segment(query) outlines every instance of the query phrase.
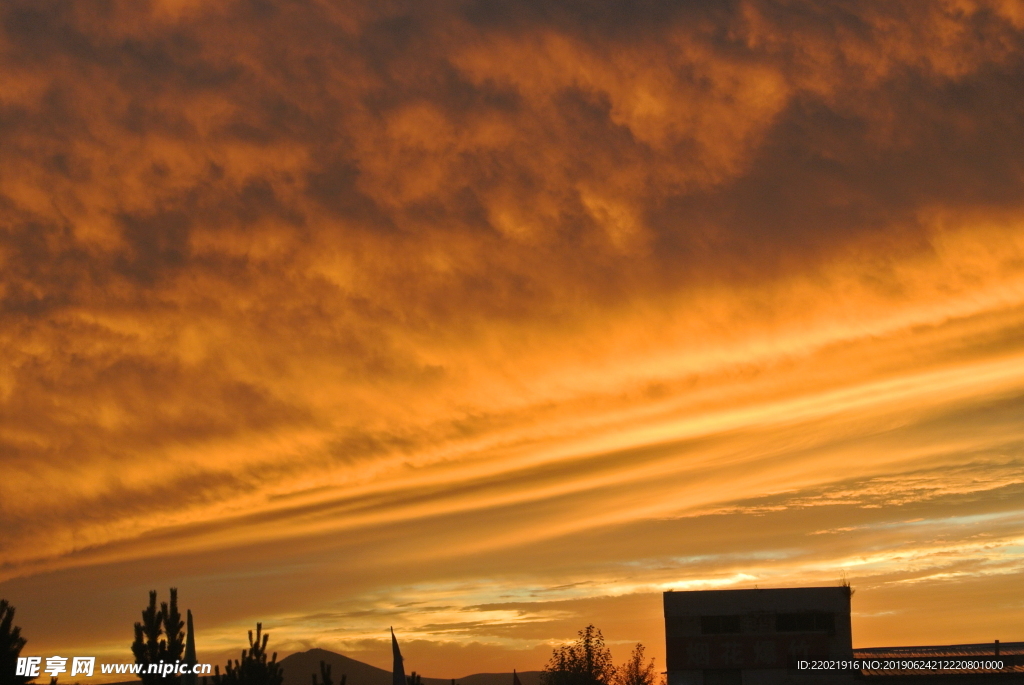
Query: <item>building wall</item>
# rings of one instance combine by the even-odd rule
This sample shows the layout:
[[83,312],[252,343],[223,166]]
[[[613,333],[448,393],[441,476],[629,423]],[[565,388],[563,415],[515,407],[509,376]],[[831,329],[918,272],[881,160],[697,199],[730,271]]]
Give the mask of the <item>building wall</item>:
[[783,683],[852,682],[853,674],[800,672],[795,668],[798,660],[831,659],[850,659],[852,655],[849,588],[844,587],[668,592],[664,595],[666,627],[666,648],[669,685],[779,685]]

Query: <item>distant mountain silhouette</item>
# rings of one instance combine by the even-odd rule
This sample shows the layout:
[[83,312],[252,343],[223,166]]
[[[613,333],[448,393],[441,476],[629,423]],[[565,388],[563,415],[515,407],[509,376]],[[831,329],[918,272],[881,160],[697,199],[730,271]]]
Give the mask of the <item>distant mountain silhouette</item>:
[[[384,670],[327,650],[319,649],[312,649],[305,652],[298,652],[290,655],[278,662],[283,668],[283,685],[311,685],[311,674],[317,674],[319,680],[321,659],[330,665],[332,670],[331,675],[335,685],[339,685],[342,674],[347,676],[347,685],[392,685],[392,673],[388,670]],[[512,672],[507,673],[478,673],[455,679],[457,685],[512,685]],[[522,685],[539,685],[540,671],[517,672]],[[451,685],[451,679],[422,677],[422,685]],[[135,679],[106,685],[141,685],[141,680]],[[412,665],[406,663],[407,674],[412,672]]]
[[[347,685],[392,685],[392,675],[390,671],[375,667],[334,652],[321,649],[312,649],[305,652],[294,653],[278,662],[283,667],[284,678],[283,685],[311,685],[311,674],[320,674],[320,660],[324,661],[331,666],[331,674],[335,685],[339,683],[342,675],[347,675]],[[455,678],[457,685],[512,685],[512,672],[507,673],[481,673]],[[517,672],[522,685],[539,685],[540,671]],[[451,685],[451,679],[431,678],[422,676],[422,685]],[[412,672],[414,664],[406,663],[407,674]]]

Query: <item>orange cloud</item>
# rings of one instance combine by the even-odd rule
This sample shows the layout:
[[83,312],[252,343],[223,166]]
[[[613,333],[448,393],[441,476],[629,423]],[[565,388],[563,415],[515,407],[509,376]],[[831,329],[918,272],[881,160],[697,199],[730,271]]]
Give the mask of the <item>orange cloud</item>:
[[[11,2],[0,13],[0,369],[0,578],[43,646],[82,642],[57,621],[56,577],[117,600],[125,615],[104,614],[95,644],[116,652],[121,626],[150,585],[178,583],[210,607],[210,639],[220,647],[257,612],[280,622],[286,644],[369,649],[377,621],[402,619],[430,654],[519,654],[539,667],[547,643],[568,637],[604,599],[647,602],[664,588],[823,582],[847,567],[868,594],[911,587],[921,640],[968,640],[938,631],[926,601],[961,583],[1009,616],[1009,579],[1020,575],[1018,489],[1024,283],[1018,88],[1024,24],[1013,2],[953,2],[925,5],[747,2],[702,5],[454,2],[424,6],[237,1],[215,7],[186,2],[83,3]],[[604,609],[614,640],[658,639],[657,612],[638,624]],[[865,620],[879,641],[906,635],[873,604]],[[404,596],[437,597],[436,608],[399,611]]]

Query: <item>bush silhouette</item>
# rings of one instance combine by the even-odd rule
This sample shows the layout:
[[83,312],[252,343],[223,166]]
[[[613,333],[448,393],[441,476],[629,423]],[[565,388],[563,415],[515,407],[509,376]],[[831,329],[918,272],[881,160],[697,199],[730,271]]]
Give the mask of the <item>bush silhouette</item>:
[[655,685],[656,677],[655,668],[653,659],[646,663],[644,657],[644,646],[638,643],[634,649],[629,660],[624,664],[616,669],[616,675],[614,681],[615,685]]

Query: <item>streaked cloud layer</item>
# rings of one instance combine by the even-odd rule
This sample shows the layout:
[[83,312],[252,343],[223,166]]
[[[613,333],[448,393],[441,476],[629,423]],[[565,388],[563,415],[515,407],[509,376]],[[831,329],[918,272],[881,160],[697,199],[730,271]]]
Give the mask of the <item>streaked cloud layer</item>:
[[[310,0],[59,2],[13,0],[0,9],[0,510],[0,593],[14,601],[32,648],[78,646],[120,655],[147,589],[175,584],[204,621],[209,652],[233,651],[245,625],[263,619],[283,649],[322,646],[384,664],[383,628],[404,629],[417,670],[436,677],[542,665],[553,643],[592,621],[604,628],[621,660],[638,639],[661,657],[660,593],[665,589],[835,583],[844,571],[858,589],[854,634],[858,645],[1017,639],[1024,554],[1024,97],[1024,7],[1018,2],[531,2],[335,3]],[[95,618],[68,621],[68,606]]]

